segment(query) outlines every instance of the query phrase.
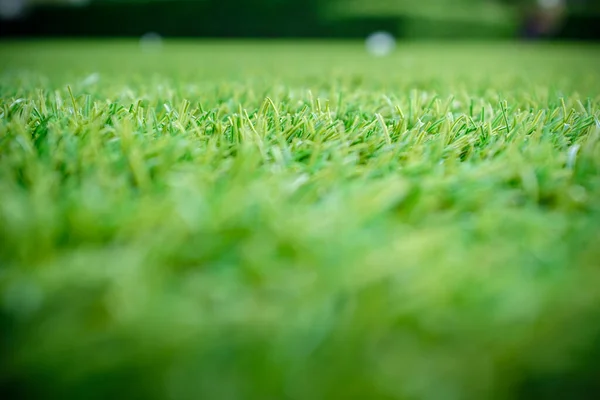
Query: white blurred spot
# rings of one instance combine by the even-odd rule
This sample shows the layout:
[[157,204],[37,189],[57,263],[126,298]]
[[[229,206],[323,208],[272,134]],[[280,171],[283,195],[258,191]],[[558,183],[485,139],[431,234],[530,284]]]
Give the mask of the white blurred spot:
[[580,146],[579,144],[575,144],[569,148],[567,157],[567,161],[566,165],[568,169],[573,169],[575,165],[576,161],[577,154],[579,150]]
[[375,32],[368,36],[366,40],[366,47],[368,52],[373,55],[378,57],[385,56],[389,54],[394,50],[396,42],[394,36],[388,32],[378,31],[380,32]]
[[140,41],[140,46],[143,51],[159,51],[162,46],[162,36],[155,32],[148,32],[141,36]]
[[293,193],[307,182],[309,181],[309,175],[305,174],[300,174],[296,179],[289,183],[287,188],[289,192],[289,193]]
[[92,85],[96,83],[100,80],[100,75],[97,73],[93,73],[91,74],[82,80],[81,85],[84,86],[88,86]]
[[0,0],[0,18],[5,19],[14,19],[19,17],[23,15],[25,11],[26,7],[26,0]]
[[539,7],[543,8],[544,9],[554,9],[560,6],[562,6],[563,2],[563,0],[537,0]]

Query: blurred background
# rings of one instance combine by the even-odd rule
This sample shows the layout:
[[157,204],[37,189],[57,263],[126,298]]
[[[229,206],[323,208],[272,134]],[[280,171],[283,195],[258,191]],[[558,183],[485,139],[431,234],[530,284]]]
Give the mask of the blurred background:
[[533,40],[600,40],[600,0],[0,0],[0,37],[127,37],[149,35],[164,37],[246,38],[353,38],[364,37],[373,31],[386,31],[399,38],[414,39],[463,39],[467,38],[498,39],[517,38]]

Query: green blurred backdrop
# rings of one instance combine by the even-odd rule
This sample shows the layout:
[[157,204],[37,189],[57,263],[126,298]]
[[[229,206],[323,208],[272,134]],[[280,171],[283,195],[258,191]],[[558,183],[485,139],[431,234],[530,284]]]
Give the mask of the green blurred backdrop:
[[548,38],[597,40],[600,36],[600,2],[593,0],[305,0],[124,0],[0,0],[0,36],[54,36],[87,37],[106,36],[121,37],[136,36],[151,32],[173,37],[298,37],[343,38],[361,37],[375,30],[386,30],[399,37],[414,38]]

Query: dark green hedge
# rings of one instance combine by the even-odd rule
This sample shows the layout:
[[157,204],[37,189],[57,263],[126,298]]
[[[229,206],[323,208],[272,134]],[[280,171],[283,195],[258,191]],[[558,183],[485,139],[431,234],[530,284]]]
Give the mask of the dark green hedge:
[[151,31],[165,36],[192,37],[361,37],[370,32],[382,29],[396,33],[399,22],[399,18],[364,18],[340,21],[329,21],[322,17],[318,11],[317,2],[313,0],[298,2],[279,2],[274,4],[236,1],[199,1],[162,1],[131,3],[93,3],[86,7],[50,6],[34,8],[24,19],[3,22],[0,31],[3,35],[30,36],[138,36]]
[[[34,7],[21,19],[0,21],[0,36],[53,37],[124,37],[139,36],[147,32],[156,32],[167,37],[235,37],[263,38],[268,37],[295,38],[359,38],[377,30],[386,30],[398,36],[455,38],[468,37],[504,37],[518,34],[518,28],[512,33],[483,24],[454,24],[450,22],[414,21],[397,17],[359,17],[351,19],[337,19],[325,18],[320,11],[323,0],[279,1],[206,0],[202,1],[170,0],[158,0],[150,2],[93,2],[89,5],[80,7],[51,5]],[[570,16],[557,36],[564,39],[600,39],[600,14],[578,14]],[[414,26],[422,27],[415,31]]]

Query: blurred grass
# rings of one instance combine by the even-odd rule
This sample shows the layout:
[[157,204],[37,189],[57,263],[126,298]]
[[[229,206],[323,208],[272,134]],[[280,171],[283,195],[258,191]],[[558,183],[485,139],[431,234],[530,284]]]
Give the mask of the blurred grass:
[[[400,1],[396,0],[346,0],[326,2],[326,9],[333,15],[339,16],[356,15],[388,16],[395,15],[437,20],[442,20],[460,22],[479,22],[485,24],[504,24],[514,20],[517,16],[517,11],[514,4],[509,4],[498,1],[472,0],[436,0],[432,1],[404,0]],[[460,30],[460,25],[455,27]]]
[[0,45],[0,312],[1,325],[0,382],[7,397],[228,399],[251,398],[331,399],[356,398],[382,399],[585,398],[598,389],[595,360],[599,352],[600,302],[598,259],[600,255],[600,83],[596,70],[600,55],[595,46],[402,43],[391,57],[371,58],[357,43],[172,42],[145,52],[132,42],[6,42]]

